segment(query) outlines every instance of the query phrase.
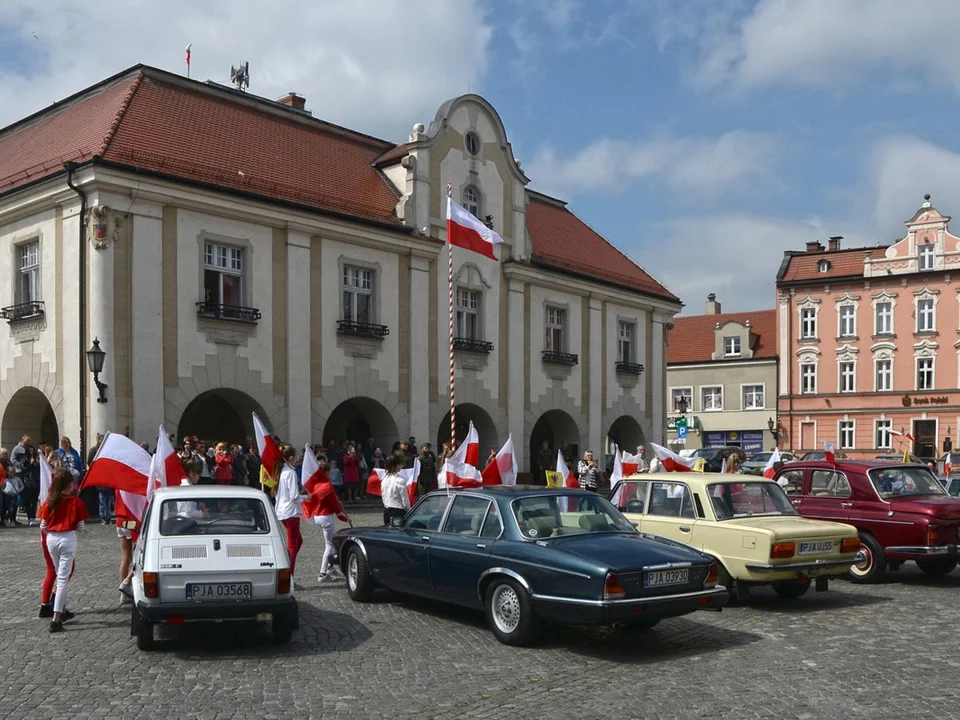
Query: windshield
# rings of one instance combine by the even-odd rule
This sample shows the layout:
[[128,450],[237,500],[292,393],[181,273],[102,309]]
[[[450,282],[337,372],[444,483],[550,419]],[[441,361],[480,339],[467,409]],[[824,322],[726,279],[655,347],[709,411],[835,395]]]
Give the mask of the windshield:
[[513,501],[512,509],[521,533],[525,538],[542,539],[567,535],[606,532],[625,532],[636,533],[634,526],[625,518],[605,499],[596,495],[571,494],[545,495],[521,498]]
[[876,468],[869,470],[868,475],[874,487],[881,498],[910,495],[944,495],[945,491],[940,483],[928,469],[917,466],[902,466],[887,468]]
[[721,520],[758,515],[787,515],[794,516],[798,514],[780,486],[775,483],[765,482],[747,482],[745,483],[721,483],[708,485],[708,493],[717,519]]
[[768,452],[763,452],[755,454],[749,458],[749,462],[768,462],[773,453]]
[[720,450],[716,448],[701,448],[696,450],[692,453],[691,457],[700,458],[704,458],[708,459],[711,458],[720,452]]
[[166,536],[195,535],[231,535],[264,534],[269,532],[270,527],[266,510],[261,500],[254,498],[221,498],[200,497],[190,500],[165,500],[161,506],[160,534]]

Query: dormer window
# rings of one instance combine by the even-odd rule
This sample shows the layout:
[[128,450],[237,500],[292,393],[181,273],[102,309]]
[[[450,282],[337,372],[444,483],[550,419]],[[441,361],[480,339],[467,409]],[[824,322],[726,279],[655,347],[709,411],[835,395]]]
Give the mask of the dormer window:
[[741,338],[738,336],[730,336],[724,338],[724,357],[739,357],[741,354]]
[[830,262],[826,260],[820,260],[818,264],[818,271],[821,273],[825,273],[829,271],[830,267]]
[[935,249],[933,243],[927,243],[919,246],[918,256],[919,260],[919,271],[932,271],[934,268],[934,253]]

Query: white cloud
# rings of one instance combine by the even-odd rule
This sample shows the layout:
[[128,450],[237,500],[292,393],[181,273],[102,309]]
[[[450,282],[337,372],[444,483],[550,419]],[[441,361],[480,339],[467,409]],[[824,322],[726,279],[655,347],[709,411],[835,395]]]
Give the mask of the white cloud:
[[956,41],[956,28],[960,21],[960,4],[954,0],[925,0],[922,4],[900,0],[795,0],[760,0],[747,16],[728,22],[725,27],[704,27],[700,40],[703,52],[694,80],[709,86],[729,83],[740,87],[758,87],[787,83],[820,88],[831,88],[858,80],[871,71],[877,70],[911,79],[933,80],[960,90],[960,46]]
[[658,179],[677,191],[706,195],[720,194],[743,182],[765,176],[779,158],[775,135],[738,130],[713,138],[660,136],[638,141],[625,141],[602,138],[563,159],[551,148],[543,149],[527,168],[534,185],[539,189],[565,198],[577,193],[616,190],[638,179]]
[[441,102],[479,86],[487,71],[487,52],[492,33],[479,0],[437,3],[433,0],[369,0],[353,3],[335,0],[211,3],[177,0],[157,3],[146,0],[103,0],[93,3],[78,3],[73,0],[4,0],[2,27],[13,33],[18,67],[0,66],[0,127],[139,62],[185,74],[184,48],[193,43],[192,77],[229,84],[229,67],[244,59],[251,64],[250,92],[273,99],[293,90],[305,96],[315,116],[371,133],[403,140],[414,122],[429,123]]

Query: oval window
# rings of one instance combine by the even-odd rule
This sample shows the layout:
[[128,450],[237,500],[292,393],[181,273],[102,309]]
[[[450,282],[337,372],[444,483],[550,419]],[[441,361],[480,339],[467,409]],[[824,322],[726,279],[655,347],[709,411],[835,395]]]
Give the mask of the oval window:
[[479,136],[474,132],[470,131],[465,136],[464,140],[466,149],[469,154],[476,156],[480,154],[481,146],[481,142]]

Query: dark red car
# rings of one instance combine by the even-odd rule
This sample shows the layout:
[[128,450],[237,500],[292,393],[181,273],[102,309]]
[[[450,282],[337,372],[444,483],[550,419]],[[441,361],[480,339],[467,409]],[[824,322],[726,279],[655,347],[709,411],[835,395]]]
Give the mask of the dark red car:
[[952,571],[958,565],[958,538],[960,534],[960,499],[949,496],[934,475],[923,465],[872,461],[837,460],[836,464],[819,461],[797,461],[784,466],[775,476],[802,517],[843,522],[857,527],[861,540],[862,559],[851,568],[851,578],[856,582],[878,582],[888,570],[897,571],[904,561],[915,561],[921,570],[929,576],[940,577]]

